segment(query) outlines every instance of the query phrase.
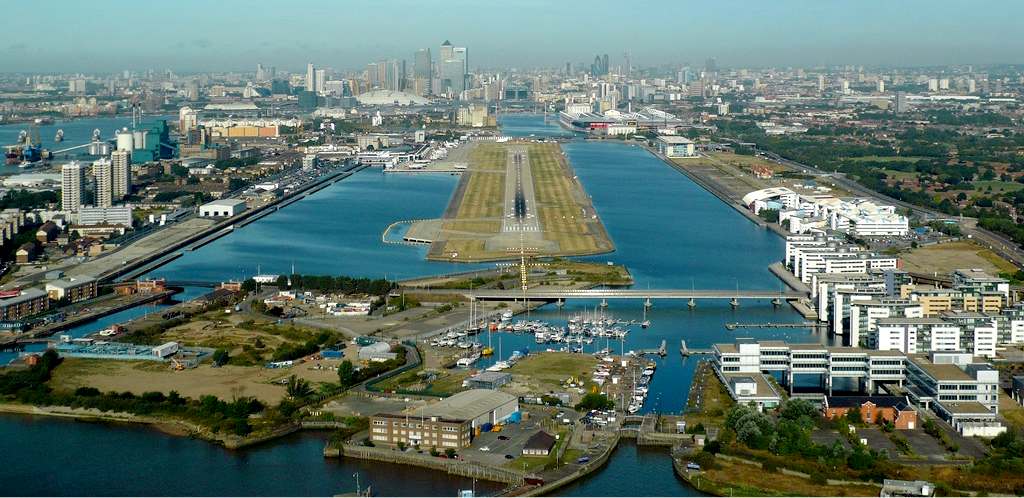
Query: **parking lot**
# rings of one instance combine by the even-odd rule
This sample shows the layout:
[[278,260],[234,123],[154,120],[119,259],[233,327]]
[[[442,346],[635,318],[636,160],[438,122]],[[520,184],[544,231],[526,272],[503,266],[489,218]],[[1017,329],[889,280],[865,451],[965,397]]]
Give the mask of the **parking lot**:
[[838,440],[844,448],[849,448],[850,444],[845,438],[841,437],[837,431],[829,429],[816,429],[811,432],[810,437],[813,442],[817,444],[831,447]]
[[857,429],[856,436],[859,439],[866,439],[868,447],[876,451],[885,451],[891,459],[902,455],[896,446],[882,430],[876,427],[863,427]]
[[918,456],[926,458],[930,460],[944,460],[947,452],[941,444],[933,437],[927,434],[924,430],[918,429],[906,430],[898,431],[898,434],[906,438],[913,452]]
[[[475,438],[471,447],[461,450],[464,459],[499,466],[504,465],[508,462],[522,455],[522,450],[527,440],[541,428],[537,421],[533,416],[529,420],[525,420],[517,424],[505,424],[500,432],[484,432]],[[508,458],[504,455],[511,455],[512,458]]]

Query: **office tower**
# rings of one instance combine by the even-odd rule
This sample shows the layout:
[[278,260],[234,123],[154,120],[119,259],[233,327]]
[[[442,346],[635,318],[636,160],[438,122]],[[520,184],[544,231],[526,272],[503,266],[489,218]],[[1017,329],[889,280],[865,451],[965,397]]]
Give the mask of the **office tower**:
[[879,79],[877,82],[877,92],[880,93],[884,93],[885,91],[885,84],[884,80]]
[[571,62],[566,62],[564,70],[565,71],[565,75],[568,76],[572,74]]
[[324,94],[325,85],[327,78],[326,74],[326,70],[322,69],[317,69],[315,72],[315,80],[314,91],[318,94]]
[[969,79],[967,83],[967,89],[968,93],[972,93],[972,94],[976,92],[976,81],[973,79]]
[[414,85],[417,94],[422,95],[428,95],[432,93],[432,85],[433,73],[431,53],[429,48],[416,50],[414,57],[414,65],[413,69]]
[[104,157],[99,159],[92,164],[95,181],[95,206],[100,207],[108,207],[112,206],[112,164],[109,158]]
[[948,78],[944,78],[939,80],[938,86],[939,90],[949,90],[950,84],[949,85],[949,80]]
[[707,73],[712,74],[717,73],[718,70],[717,65],[715,58],[708,58],[705,65],[705,69]]
[[314,92],[316,91],[316,86],[315,82],[316,76],[316,70],[312,62],[307,65],[306,78],[306,84],[305,88],[307,91]]
[[601,59],[599,55],[595,55],[594,61],[591,65],[591,76],[597,77],[601,75]]
[[263,66],[263,65],[258,63],[256,69],[255,80],[258,82],[262,82],[268,80],[267,76],[266,71]]
[[441,90],[446,93],[450,94],[453,98],[461,98],[462,93],[467,89],[468,77],[468,49],[465,47],[455,47],[447,40],[440,46],[440,68]]
[[603,54],[602,57],[602,74],[606,75],[609,74],[609,58],[608,54]]
[[825,88],[825,79],[824,75],[820,74],[818,76],[818,80],[817,84],[818,92],[820,93],[824,92]]
[[200,96],[200,87],[198,79],[191,79],[186,84],[185,91],[187,100],[192,101],[199,100]]
[[366,73],[366,80],[369,87],[372,88],[380,85],[380,81],[378,77],[378,64],[372,62],[367,64]]
[[840,81],[841,93],[845,95],[850,93],[849,81],[848,81],[844,79]]
[[82,205],[84,195],[85,175],[85,166],[77,161],[73,161],[62,166],[62,190],[61,194],[62,210],[70,212],[77,212]]
[[452,59],[454,58],[454,46],[447,40],[443,42],[440,48],[439,57],[441,61]]
[[111,188],[113,200],[120,200],[131,193],[131,156],[129,152],[125,151],[115,151],[111,154],[112,174]]
[[928,91],[934,92],[939,90],[939,84],[938,79],[933,78],[928,80]]
[[906,113],[909,109],[909,105],[906,94],[904,92],[898,91],[895,98],[895,113]]

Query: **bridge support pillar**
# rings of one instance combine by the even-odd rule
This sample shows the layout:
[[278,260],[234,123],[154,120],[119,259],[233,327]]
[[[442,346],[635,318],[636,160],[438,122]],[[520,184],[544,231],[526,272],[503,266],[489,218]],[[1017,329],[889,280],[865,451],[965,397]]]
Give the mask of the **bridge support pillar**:
[[776,298],[772,300],[772,305],[777,308],[781,306],[782,303],[780,298]]
[[643,303],[645,308],[651,308],[653,305],[653,303],[649,297],[645,299],[644,303]]
[[608,304],[607,299],[602,299],[601,303],[600,304],[601,308],[607,308],[608,306]]
[[732,298],[729,302],[730,306],[735,309],[739,307],[739,302],[737,298]]
[[561,298],[556,301],[556,305],[559,309],[560,308],[564,307],[565,303],[565,301]]
[[697,304],[695,300],[696,299],[690,298],[687,303],[689,308],[692,309],[696,307],[698,305]]

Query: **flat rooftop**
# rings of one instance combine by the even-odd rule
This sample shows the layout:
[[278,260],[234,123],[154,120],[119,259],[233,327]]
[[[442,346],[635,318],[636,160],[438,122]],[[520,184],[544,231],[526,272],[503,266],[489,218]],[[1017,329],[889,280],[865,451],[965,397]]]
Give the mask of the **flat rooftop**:
[[[779,395],[766,379],[764,374],[723,374],[729,384],[730,391],[732,391],[732,385],[737,382],[744,383],[754,382],[756,385],[756,394],[752,397],[763,398],[778,398]],[[741,397],[751,397],[751,395],[737,395]]]
[[445,399],[416,411],[417,414],[453,419],[469,420],[480,416],[504,404],[517,400],[516,396],[499,391],[483,389],[473,389],[458,393]]
[[973,381],[976,380],[955,364],[938,364],[934,363],[925,355],[917,354],[907,356],[910,361],[936,380],[945,381]]
[[943,408],[955,415],[973,415],[978,414],[993,415],[989,409],[980,403],[975,401],[969,402],[939,402]]

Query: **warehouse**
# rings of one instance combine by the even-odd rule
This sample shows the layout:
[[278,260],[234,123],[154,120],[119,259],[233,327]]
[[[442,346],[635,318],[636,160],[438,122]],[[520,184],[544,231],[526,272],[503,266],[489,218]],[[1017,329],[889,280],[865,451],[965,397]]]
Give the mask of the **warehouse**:
[[470,427],[475,428],[484,424],[498,424],[514,417],[519,411],[518,398],[512,395],[498,391],[482,389],[473,389],[461,392],[432,405],[427,406],[420,410],[421,414],[428,417],[434,416],[446,419],[464,420],[470,422]]
[[371,438],[374,443],[395,444],[424,445],[439,448],[464,448],[470,445],[476,428],[517,419],[519,415],[518,398],[502,392],[482,389],[471,389],[457,394],[431,405],[405,413],[397,414],[378,413],[371,417]]
[[245,201],[240,199],[220,199],[205,204],[200,207],[200,217],[232,217],[246,210],[247,206]]

